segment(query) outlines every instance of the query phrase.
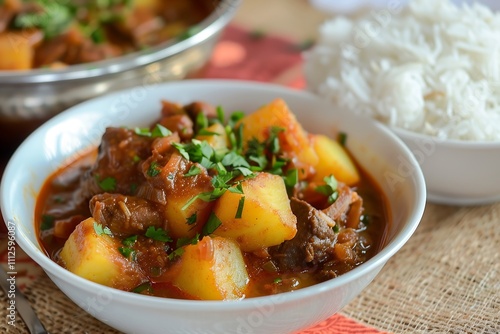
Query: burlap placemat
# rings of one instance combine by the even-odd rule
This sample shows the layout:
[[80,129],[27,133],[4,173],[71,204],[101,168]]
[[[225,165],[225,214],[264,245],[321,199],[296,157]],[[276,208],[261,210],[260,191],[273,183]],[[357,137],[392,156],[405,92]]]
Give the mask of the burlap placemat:
[[[52,334],[87,334],[118,334],[118,332],[94,318],[79,307],[63,294],[44,273],[35,280],[28,284],[24,292],[44,326]],[[16,326],[14,327],[0,320],[0,333],[19,334],[24,334],[28,333],[27,329],[19,316],[16,316]],[[0,316],[3,321],[7,316],[6,310],[3,306],[0,310]],[[1,305],[7,305],[7,300],[5,295],[1,295],[0,301]]]
[[[412,238],[389,262],[371,285],[356,299],[345,308],[342,313],[356,320],[379,329],[397,333],[476,333],[495,334],[500,332],[500,204],[466,208],[442,206],[429,204],[419,227]],[[46,276],[42,275],[26,287],[25,292],[42,321],[54,333],[118,333],[112,329],[93,318],[63,295]],[[0,323],[0,333],[25,334],[26,330],[18,317],[17,328]],[[0,308],[0,318],[6,319],[6,308]],[[2,305],[6,305],[7,299],[2,295],[0,300]]]
[[474,333],[495,334],[500,332],[500,204],[488,206],[463,208],[432,205],[428,205],[422,221],[414,236],[408,242],[384,268],[367,290],[344,309],[343,313],[369,325],[396,333]]

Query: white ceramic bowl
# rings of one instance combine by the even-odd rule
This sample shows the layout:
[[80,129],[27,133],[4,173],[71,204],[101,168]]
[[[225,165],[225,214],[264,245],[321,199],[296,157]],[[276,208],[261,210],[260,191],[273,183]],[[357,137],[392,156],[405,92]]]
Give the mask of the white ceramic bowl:
[[[336,313],[362,291],[374,278],[386,263],[408,240],[416,228],[422,216],[426,200],[425,182],[417,161],[405,145],[392,133],[381,125],[340,110],[333,110],[332,106],[309,93],[266,84],[235,81],[212,80],[188,81],[140,87],[95,99],[76,106],[50,120],[30,136],[17,150],[6,168],[1,185],[1,207],[5,221],[15,221],[17,242],[45,271],[58,287],[77,304],[92,315],[111,326],[128,333],[160,333],[168,329],[168,333],[249,333],[270,334],[289,333],[312,326]],[[184,103],[200,100],[223,106],[227,111],[241,110],[252,111],[278,97],[284,98],[306,129],[311,132],[330,134],[339,129],[348,134],[348,147],[355,157],[380,184],[390,203],[392,220],[387,245],[372,259],[342,276],[298,291],[266,297],[253,298],[237,301],[191,301],[153,297],[120,291],[90,282],[71,273],[50,260],[41,249],[34,230],[33,217],[36,196],[48,175],[63,165],[65,161],[87,147],[97,144],[105,128],[110,125],[125,126],[147,125],[159,116],[159,99],[168,99]]]
[[435,203],[454,205],[475,205],[492,203],[500,200],[500,177],[498,177],[500,169],[500,142],[470,142],[455,140],[445,140],[400,129],[391,129],[403,140],[414,154],[422,169],[426,182],[428,200]]

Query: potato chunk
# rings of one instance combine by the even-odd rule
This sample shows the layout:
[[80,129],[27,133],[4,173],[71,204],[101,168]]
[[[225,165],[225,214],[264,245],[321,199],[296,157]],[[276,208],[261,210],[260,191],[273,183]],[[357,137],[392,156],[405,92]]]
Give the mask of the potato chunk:
[[351,186],[357,183],[360,179],[359,173],[353,161],[344,148],[337,142],[323,135],[315,135],[312,139],[314,148],[319,158],[319,162],[315,167],[317,172],[313,178],[313,182],[323,182],[324,177],[332,175],[339,181]]
[[32,68],[33,48],[28,37],[21,34],[21,33],[5,32],[0,34],[0,70],[27,70]]
[[[229,191],[225,192],[216,202],[213,211],[222,223],[213,234],[215,234],[236,240],[243,251],[253,251],[281,244],[283,241],[292,239],[297,232],[296,225],[297,221],[295,216],[292,212],[283,179],[279,176],[267,173],[260,173],[255,177],[242,181],[243,194],[234,193]],[[242,197],[245,197],[240,218],[235,217]]]
[[104,234],[98,235],[94,228],[95,219],[89,218],[80,223],[72,233],[61,251],[60,256],[66,268],[70,271],[77,275],[94,282],[111,287],[123,290],[131,290],[147,279],[135,263],[127,259],[120,253],[118,249],[121,245],[120,241],[108,235]]
[[195,245],[188,245],[178,261],[171,268],[169,274],[172,284],[184,292],[189,294],[194,297],[204,300],[225,300],[240,299],[244,297],[244,293],[249,279],[243,257],[240,249],[235,241],[217,236],[213,237],[206,236]]
[[176,238],[186,237],[191,238],[199,232],[206,221],[212,209],[214,203],[197,199],[186,208],[183,208],[189,200],[200,193],[211,191],[213,189],[207,171],[204,167],[197,165],[201,172],[197,175],[189,176],[185,176],[194,164],[186,160],[179,154],[174,153],[162,172],[167,175],[163,178],[167,181],[165,189],[167,196],[167,201],[165,208],[164,215],[168,222],[167,228],[172,236]]
[[199,135],[195,138],[201,141],[205,140],[211,146],[216,150],[223,149],[228,147],[228,138],[225,129],[223,125],[219,123],[215,123],[205,129],[208,133],[209,132],[214,134]]
[[270,132],[273,127],[285,129],[279,135],[280,146],[285,154],[294,161],[294,163],[301,172],[306,171],[298,176],[307,176],[308,167],[318,164],[318,158],[310,142],[308,135],[286,104],[282,99],[277,99],[262,107],[253,113],[244,117],[241,121],[243,128],[243,138],[245,142],[255,138],[261,142],[269,138]]

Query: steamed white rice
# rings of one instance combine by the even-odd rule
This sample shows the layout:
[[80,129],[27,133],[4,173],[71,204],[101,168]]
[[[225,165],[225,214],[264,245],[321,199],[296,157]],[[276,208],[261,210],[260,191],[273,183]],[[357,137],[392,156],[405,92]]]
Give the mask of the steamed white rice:
[[447,0],[413,0],[403,8],[400,1],[388,0],[386,8],[373,10],[358,18],[336,17],[324,23],[320,30],[320,37],[316,46],[305,55],[305,70],[308,89],[333,102],[354,112],[367,114],[393,126],[441,138],[475,141],[500,141],[500,15],[479,4],[458,7]]

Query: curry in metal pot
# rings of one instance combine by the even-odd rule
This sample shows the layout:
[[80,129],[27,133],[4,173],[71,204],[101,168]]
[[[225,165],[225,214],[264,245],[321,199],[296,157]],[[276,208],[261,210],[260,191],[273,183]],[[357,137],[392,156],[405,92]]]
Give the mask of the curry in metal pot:
[[220,1],[213,0],[36,0],[0,0],[0,70],[27,70],[35,68],[59,68],[77,64],[88,63],[120,56],[132,52],[146,49],[171,39],[188,37],[196,31],[195,25],[199,23],[213,11]]

